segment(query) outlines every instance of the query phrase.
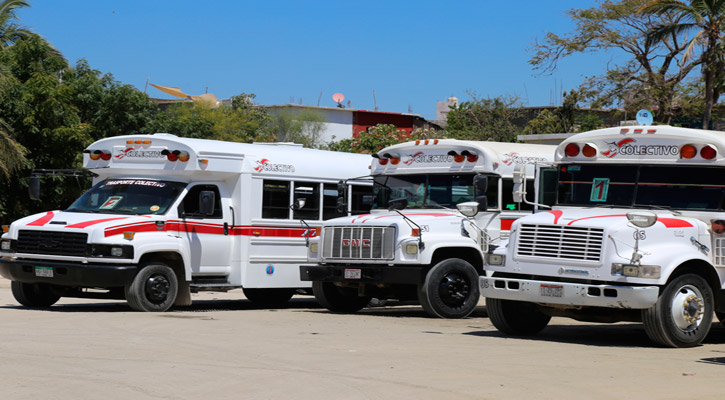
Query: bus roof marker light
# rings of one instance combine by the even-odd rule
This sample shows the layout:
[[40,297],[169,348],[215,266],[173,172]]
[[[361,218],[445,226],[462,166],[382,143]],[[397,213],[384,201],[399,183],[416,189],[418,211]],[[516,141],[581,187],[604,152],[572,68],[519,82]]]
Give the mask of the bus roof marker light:
[[715,147],[711,145],[706,145],[701,148],[700,152],[700,156],[704,159],[708,160],[712,160],[716,158],[717,154],[717,151]]
[[571,143],[567,144],[564,150],[565,155],[568,157],[575,157],[579,155],[580,151],[579,145],[575,143]]
[[475,162],[478,160],[478,156],[476,152],[467,150],[465,150],[461,152],[461,155],[465,156],[468,162]]
[[595,145],[587,143],[583,146],[582,151],[581,151],[584,156],[589,158],[594,157],[596,156],[597,152],[597,148]]
[[694,158],[697,154],[697,150],[694,145],[690,144],[685,144],[687,145],[683,145],[680,149],[680,154],[681,158],[686,159],[690,159]]

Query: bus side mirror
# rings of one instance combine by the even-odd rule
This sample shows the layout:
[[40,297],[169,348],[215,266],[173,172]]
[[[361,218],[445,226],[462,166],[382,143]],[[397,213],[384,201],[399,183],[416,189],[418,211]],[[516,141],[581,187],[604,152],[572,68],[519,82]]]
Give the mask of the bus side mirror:
[[347,213],[347,205],[346,198],[348,187],[344,180],[340,180],[337,185],[337,191],[338,195],[337,202],[337,212],[345,214]]
[[36,176],[31,176],[29,179],[29,188],[28,186],[29,195],[30,199],[38,201],[39,199],[40,201],[40,177]]
[[393,199],[389,201],[388,207],[389,211],[396,210],[401,210],[406,208],[408,204],[408,200],[405,198],[399,198],[397,199]]
[[294,204],[293,205],[293,210],[297,211],[303,209],[306,203],[306,198],[297,198]]
[[521,203],[523,200],[524,190],[525,174],[525,170],[523,165],[519,164],[515,168],[513,174],[513,190],[512,195],[514,203]]
[[476,197],[476,201],[478,204],[478,210],[481,211],[485,211],[488,209],[487,200],[487,196],[483,195],[484,196],[478,196]]
[[209,216],[214,214],[215,208],[215,191],[201,191],[199,197],[199,213],[203,215],[207,215]]
[[475,175],[473,180],[474,192],[477,193],[486,193],[488,186],[488,176],[484,175]]

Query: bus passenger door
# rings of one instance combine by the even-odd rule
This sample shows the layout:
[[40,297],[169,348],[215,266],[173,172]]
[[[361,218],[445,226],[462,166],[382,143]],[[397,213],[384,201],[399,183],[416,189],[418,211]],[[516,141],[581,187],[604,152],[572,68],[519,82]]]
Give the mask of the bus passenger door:
[[231,270],[230,266],[232,243],[230,210],[223,208],[219,189],[216,185],[208,184],[198,184],[190,188],[180,205],[178,210],[181,221],[181,234],[189,243],[192,274],[196,275],[217,276],[228,276]]

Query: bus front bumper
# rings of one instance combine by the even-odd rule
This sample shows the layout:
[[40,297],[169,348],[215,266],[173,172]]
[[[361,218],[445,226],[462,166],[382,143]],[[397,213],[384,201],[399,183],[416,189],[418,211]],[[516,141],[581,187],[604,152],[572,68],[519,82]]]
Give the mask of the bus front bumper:
[[503,278],[480,276],[479,281],[480,292],[482,297],[547,304],[632,309],[649,309],[656,303],[659,293],[659,286],[630,286],[600,285],[547,281]]

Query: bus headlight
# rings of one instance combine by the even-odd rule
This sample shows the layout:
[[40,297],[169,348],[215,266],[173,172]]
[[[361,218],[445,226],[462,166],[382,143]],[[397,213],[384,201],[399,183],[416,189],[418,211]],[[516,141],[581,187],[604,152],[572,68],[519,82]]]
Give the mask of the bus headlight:
[[91,257],[106,258],[123,258],[132,259],[134,256],[134,251],[133,246],[127,245],[115,245],[95,244],[91,244],[90,255]]
[[312,242],[314,243],[310,243],[309,249],[310,253],[314,253],[314,254],[318,253],[318,247],[320,245],[316,242]]
[[11,249],[11,241],[9,240],[2,240],[0,244],[0,249],[3,251],[8,251],[8,253]]
[[418,253],[418,244],[416,243],[408,243],[407,245],[406,243],[405,249],[407,254],[413,255]]
[[661,266],[655,265],[637,265],[629,264],[613,263],[611,269],[611,275],[617,275],[631,277],[636,277],[650,279],[659,279],[661,275]]
[[486,263],[489,265],[503,265],[505,261],[505,256],[500,254],[487,254],[486,259]]

